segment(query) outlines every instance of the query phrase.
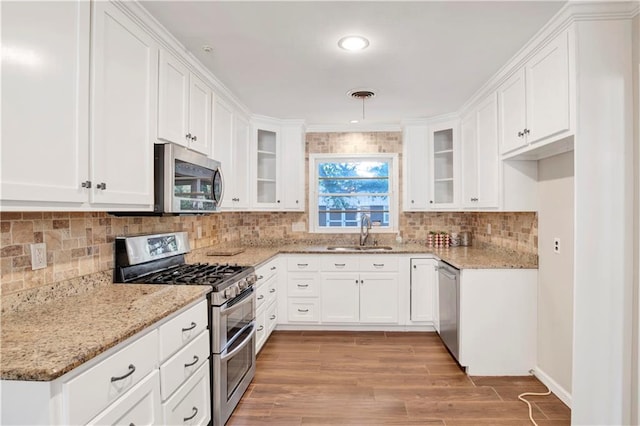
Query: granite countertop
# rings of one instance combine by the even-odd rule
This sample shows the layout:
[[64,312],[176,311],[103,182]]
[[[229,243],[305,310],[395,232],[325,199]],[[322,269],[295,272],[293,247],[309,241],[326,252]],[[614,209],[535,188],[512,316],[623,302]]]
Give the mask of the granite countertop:
[[211,289],[206,286],[151,285],[137,284],[108,284],[82,294],[51,300],[44,303],[36,303],[26,309],[3,313],[0,346],[0,378],[4,380],[50,381],[59,377],[192,302],[206,295]]
[[[537,255],[524,255],[520,253],[494,248],[490,246],[474,247],[460,247],[441,249],[429,248],[422,244],[413,243],[401,244],[391,244],[392,250],[386,251],[330,251],[326,249],[326,245],[304,243],[280,245],[248,246],[244,247],[237,243],[228,243],[215,246],[191,251],[188,258],[188,262],[227,263],[232,263],[243,265],[258,266],[278,254],[308,254],[331,255],[353,254],[376,255],[411,254],[432,254],[442,260],[460,269],[537,269]],[[210,256],[209,253],[224,251],[234,252],[243,249],[241,253],[230,256]]]

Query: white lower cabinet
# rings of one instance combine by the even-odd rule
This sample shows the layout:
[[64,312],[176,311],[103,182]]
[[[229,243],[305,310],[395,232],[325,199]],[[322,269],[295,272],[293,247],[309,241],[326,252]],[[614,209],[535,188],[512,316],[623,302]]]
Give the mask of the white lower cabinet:
[[415,258],[411,260],[410,285],[410,320],[413,322],[425,322],[432,321],[437,330],[438,306],[437,292],[438,276],[437,271],[438,261],[432,258]]
[[[210,418],[209,355],[210,351],[209,332],[206,326],[207,300],[202,300],[153,325],[57,379],[49,382],[19,381],[2,381],[2,407],[0,420],[2,424],[21,425],[80,424],[131,424],[140,425],[207,424]],[[162,335],[172,342],[178,341],[183,342],[172,351],[163,353],[160,343]],[[204,315],[206,321],[198,334],[189,334],[198,327],[184,331]]]
[[162,411],[165,425],[207,425],[211,418],[210,382],[209,367],[209,363],[204,363],[198,369],[171,398],[162,404]]
[[260,351],[266,342],[269,336],[274,329],[277,322],[277,311],[278,285],[279,277],[278,268],[280,263],[280,259],[276,258],[257,268],[256,273],[258,280],[255,287],[256,295],[256,354]]
[[287,305],[288,319],[289,322],[319,323],[319,303],[318,298],[290,298]]
[[160,398],[160,388],[158,379],[159,373],[155,370],[129,391],[120,399],[91,420],[87,423],[93,425],[158,425],[167,424],[162,421],[162,410],[159,402]]

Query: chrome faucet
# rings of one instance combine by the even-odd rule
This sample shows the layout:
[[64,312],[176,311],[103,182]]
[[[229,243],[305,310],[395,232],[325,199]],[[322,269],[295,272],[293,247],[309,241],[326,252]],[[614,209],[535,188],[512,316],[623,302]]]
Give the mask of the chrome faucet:
[[369,235],[369,230],[371,229],[372,223],[370,218],[367,214],[363,213],[361,215],[360,239],[360,246],[364,246]]

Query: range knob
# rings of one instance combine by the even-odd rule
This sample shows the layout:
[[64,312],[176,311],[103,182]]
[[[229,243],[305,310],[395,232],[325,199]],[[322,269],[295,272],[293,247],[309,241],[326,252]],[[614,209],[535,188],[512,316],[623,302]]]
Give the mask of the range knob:
[[252,285],[256,283],[257,282],[257,278],[256,274],[252,274],[246,277],[247,284]]
[[239,281],[238,284],[239,289],[242,290],[246,289],[248,286],[247,280],[245,279],[243,279]]
[[224,290],[224,296],[226,299],[230,299],[234,297],[238,294],[236,286],[231,286]]

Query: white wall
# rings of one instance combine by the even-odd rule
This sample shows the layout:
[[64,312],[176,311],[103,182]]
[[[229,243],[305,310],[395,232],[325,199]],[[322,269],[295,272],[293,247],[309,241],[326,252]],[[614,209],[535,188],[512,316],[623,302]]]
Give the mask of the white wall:
[[[538,250],[539,258],[538,281],[538,342],[536,374],[566,403],[570,404],[572,373],[573,318],[574,254],[574,170],[573,151],[538,161],[538,185],[539,203],[538,226]],[[554,238],[560,238],[560,253],[554,253],[553,245]]]
[[633,157],[634,153],[633,134],[632,20],[605,21],[576,21],[577,57],[576,61],[578,110],[575,143],[575,246],[574,327],[572,399],[572,422],[579,425],[598,424],[631,424],[631,415],[633,272],[634,259],[633,252],[633,204],[634,196]]
[[634,90],[634,109],[635,171],[635,198],[634,203],[635,237],[636,235],[634,246],[635,256],[634,277],[635,301],[634,314],[635,340],[633,357],[634,357],[633,365],[635,369],[632,398],[632,424],[640,424],[640,15],[637,15],[634,20],[633,35],[633,44]]

